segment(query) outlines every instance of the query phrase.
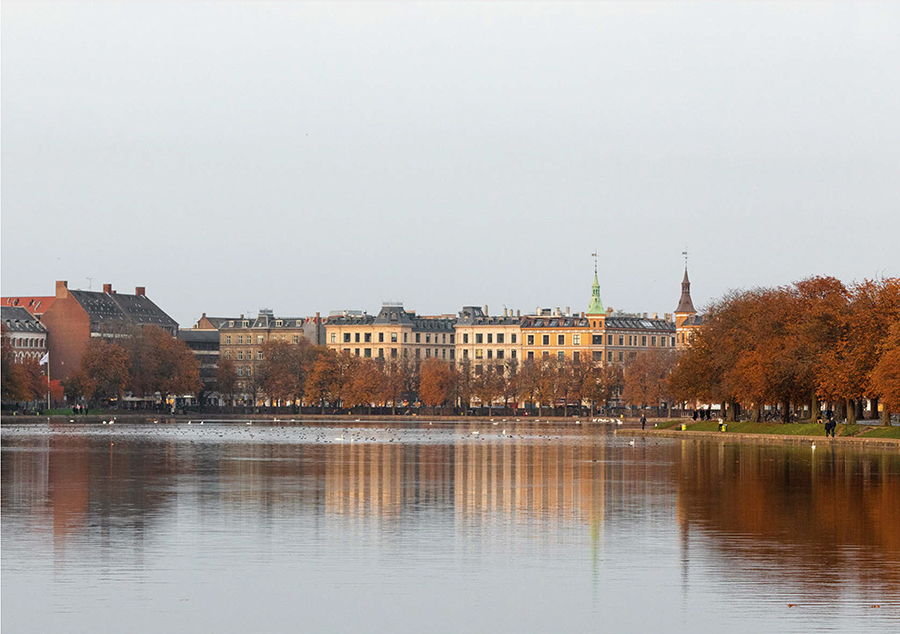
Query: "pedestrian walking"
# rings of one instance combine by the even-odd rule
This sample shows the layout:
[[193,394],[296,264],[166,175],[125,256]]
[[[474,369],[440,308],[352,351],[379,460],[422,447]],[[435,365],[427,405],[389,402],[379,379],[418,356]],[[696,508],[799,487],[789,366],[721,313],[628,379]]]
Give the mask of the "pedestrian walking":
[[646,417],[643,411],[640,419],[641,425],[642,430],[644,430],[646,425]]

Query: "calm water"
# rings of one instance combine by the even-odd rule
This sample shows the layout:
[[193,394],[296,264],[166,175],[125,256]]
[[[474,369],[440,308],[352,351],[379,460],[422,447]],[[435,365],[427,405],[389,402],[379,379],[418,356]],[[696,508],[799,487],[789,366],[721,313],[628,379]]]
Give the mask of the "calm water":
[[616,438],[607,427],[498,424],[363,426],[204,424],[2,426],[2,628],[4,633],[153,632],[717,632],[900,631],[900,453],[843,449],[729,444],[711,441]]

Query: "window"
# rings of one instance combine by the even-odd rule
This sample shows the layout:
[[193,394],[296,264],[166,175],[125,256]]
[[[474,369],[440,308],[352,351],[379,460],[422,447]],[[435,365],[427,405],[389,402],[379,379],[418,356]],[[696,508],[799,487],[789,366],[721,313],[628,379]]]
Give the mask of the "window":
[[239,360],[243,360],[243,351],[241,350],[239,350],[237,354],[238,361]]
[[343,340],[344,343],[348,343],[351,342],[351,334],[349,333],[344,333]]
[[451,345],[455,343],[455,336],[454,334],[450,334],[450,343]]
[[542,335],[542,345],[547,346],[550,344],[550,335]]
[[432,334],[428,333],[426,335],[426,343],[429,344],[431,343],[431,335]]
[[503,344],[504,342],[504,334],[502,333],[498,333],[496,337],[497,344]]
[[468,344],[469,342],[469,337],[468,333],[463,333],[463,342],[464,344]]
[[607,360],[610,362],[614,361],[613,360],[613,351],[608,351],[607,354]]
[[561,334],[557,336],[557,345],[564,346],[565,344],[565,335]]
[[237,369],[237,375],[239,376],[243,376],[243,368],[242,366],[238,366]]
[[642,347],[646,347],[647,343],[647,338],[646,336],[642,336],[641,339],[641,345]]
[[492,359],[493,357],[493,351],[490,349],[488,349],[487,352],[487,357],[488,359]]
[[603,355],[602,351],[594,350],[592,353],[592,358],[594,362],[601,362],[603,359]]
[[425,351],[426,355],[425,353],[426,358],[430,358],[431,354],[431,350],[430,348],[426,348]]
[[581,335],[579,334],[573,334],[572,337],[572,344],[575,345],[581,345]]
[[403,335],[403,341],[404,343],[408,343],[408,333],[404,332]]
[[251,366],[246,366],[245,369],[245,375],[249,376],[252,374],[252,370]]
[[[262,335],[258,335],[257,338],[257,344],[261,344],[264,342],[264,338]],[[249,344],[249,341],[248,342]]]
[[404,348],[406,349],[403,349],[403,357],[406,358],[409,356],[408,353],[408,348]]
[[475,359],[479,359],[483,358],[483,350],[479,348],[475,348]]
[[624,344],[624,337],[623,335],[619,335],[618,340],[618,344],[619,346],[623,346]]
[[609,334],[608,336],[607,334],[607,345],[612,346],[613,344],[613,335]]
[[263,353],[261,350],[257,352],[257,360],[263,360]]
[[299,335],[293,335],[293,343],[295,344],[299,344],[299,339],[300,341]]
[[621,350],[618,354],[618,361],[620,361],[620,362],[624,360],[624,354]]
[[390,335],[390,340],[392,343],[396,343],[398,340],[397,333],[395,332],[391,332]]
[[657,345],[657,337],[655,336],[651,336],[651,346],[654,347]]
[[378,335],[378,342],[380,343],[384,342],[384,334],[383,332],[379,332]]
[[380,358],[384,358],[384,350],[383,348],[379,348],[378,353],[378,357]]
[[511,334],[511,342],[512,344],[516,344],[517,340],[517,335],[515,334]]
[[573,354],[573,361],[576,363],[580,362],[580,352],[578,351],[574,351]]
[[343,352],[349,354],[351,352],[350,348],[345,348],[344,347]]
[[237,343],[239,344],[243,344],[243,335],[238,335],[237,338]]
[[487,343],[489,344],[493,343],[493,335],[492,333],[488,333],[487,336]]
[[[421,350],[420,348],[416,348],[415,351],[415,356],[417,359],[421,357]],[[404,352],[406,352],[405,349]]]
[[446,354],[447,350],[446,349],[442,349],[442,359],[446,359]]
[[528,336],[527,334],[527,345],[532,346],[534,345],[534,335],[529,334]]
[[371,333],[365,333],[364,338],[364,342],[369,343],[371,342]]
[[563,361],[565,358],[565,352],[563,351],[558,351],[557,356],[557,357],[559,361]]
[[512,359],[516,359],[517,355],[516,349],[515,351],[514,349],[510,351],[510,354]]
[[228,324],[229,326],[230,327],[234,327],[234,320],[229,320]]
[[331,333],[330,338],[330,342],[332,343],[336,343],[336,333]]
[[231,335],[226,335],[225,339],[225,343],[230,345],[232,341]]
[[371,348],[365,348],[364,351],[364,357],[367,358],[371,358]]
[[242,327],[246,328],[249,327],[249,321],[247,320],[243,320],[242,323]]
[[354,355],[358,357],[360,356],[360,350],[359,348],[355,348],[354,351]]
[[360,341],[360,333],[358,332],[356,332],[354,338],[356,343],[359,343]]
[[227,350],[226,350],[224,354],[225,358],[230,359],[231,357],[231,352]]
[[603,339],[602,335],[599,335],[595,334],[593,335],[592,336],[592,345],[602,345]]
[[421,337],[420,333],[415,333],[415,343],[421,343]]
[[500,349],[496,351],[496,358],[499,359],[503,359],[504,357],[504,350]]
[[455,352],[452,348],[449,352],[451,361],[452,360],[454,360],[455,356]]
[[446,340],[447,336],[446,334],[442,334],[442,344],[446,344],[447,342]]
[[397,348],[392,348],[391,351],[391,358],[392,358],[396,359],[398,355],[397,354]]
[[462,351],[463,357],[464,359],[468,359],[468,351],[469,350],[465,349]]
[[478,344],[482,344],[483,342],[483,334],[479,333],[475,333],[475,343]]
[[283,325],[283,321],[281,320],[276,320],[275,325],[277,327],[282,327]]
[[529,359],[533,360],[534,358],[534,352],[532,351],[528,351],[527,354],[527,359]]

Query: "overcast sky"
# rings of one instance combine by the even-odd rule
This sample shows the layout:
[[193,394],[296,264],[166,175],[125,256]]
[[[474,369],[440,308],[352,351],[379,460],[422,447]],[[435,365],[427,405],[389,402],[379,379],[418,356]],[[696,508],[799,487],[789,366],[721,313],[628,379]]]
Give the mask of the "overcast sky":
[[146,285],[148,295],[185,327],[205,313],[223,317],[269,307],[284,317],[348,308],[377,312],[383,300],[399,300],[423,314],[452,313],[469,304],[532,311],[538,306],[587,309],[595,250],[599,250],[601,296],[606,306],[634,312],[672,312],[677,304],[687,247],[695,306],[701,306],[732,288],[780,285],[819,273],[849,281],[900,274],[900,4],[513,4],[392,4],[24,3],[2,2],[2,295],[52,294],[57,278],[78,289],[110,282],[125,293]]

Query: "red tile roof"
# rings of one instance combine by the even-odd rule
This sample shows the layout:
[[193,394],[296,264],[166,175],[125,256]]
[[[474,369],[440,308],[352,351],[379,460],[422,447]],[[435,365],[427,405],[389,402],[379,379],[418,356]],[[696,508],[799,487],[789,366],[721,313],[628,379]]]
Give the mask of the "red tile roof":
[[46,311],[56,298],[53,296],[26,296],[22,297],[4,297],[0,298],[0,305],[5,306],[17,306],[25,309],[33,315],[41,315]]

